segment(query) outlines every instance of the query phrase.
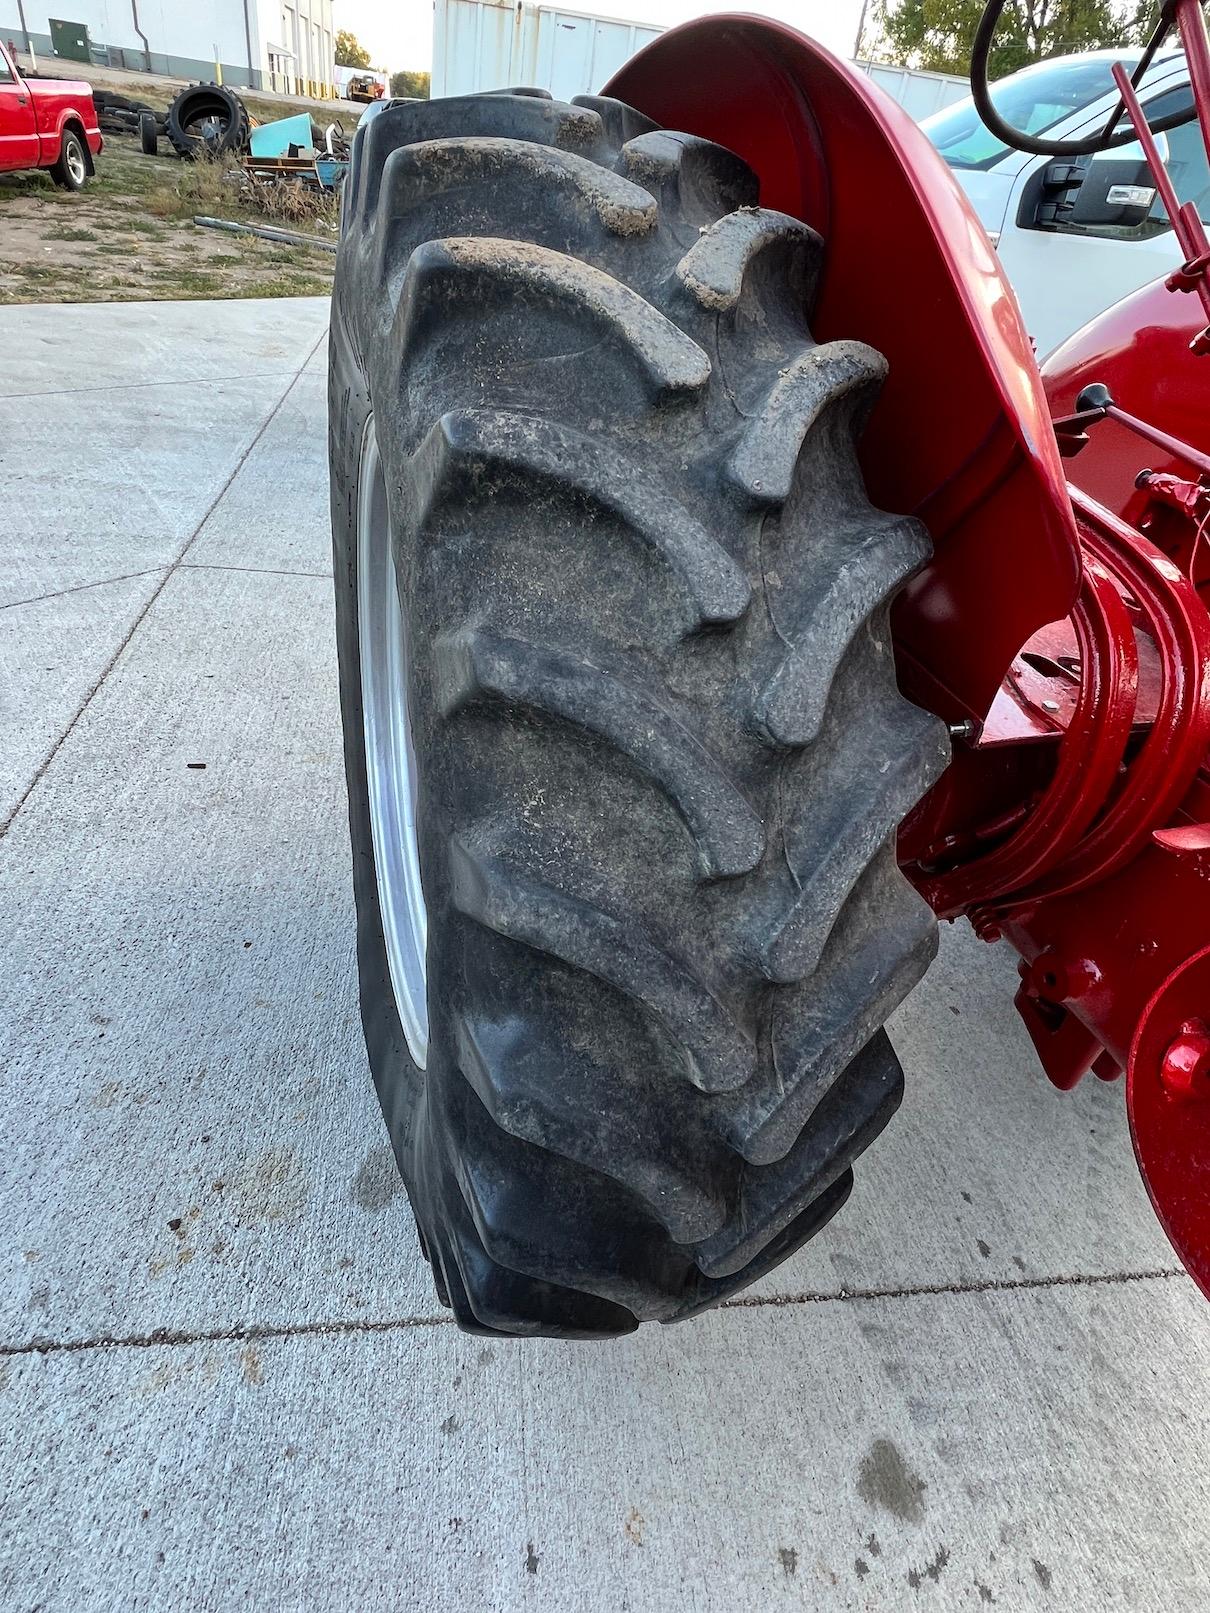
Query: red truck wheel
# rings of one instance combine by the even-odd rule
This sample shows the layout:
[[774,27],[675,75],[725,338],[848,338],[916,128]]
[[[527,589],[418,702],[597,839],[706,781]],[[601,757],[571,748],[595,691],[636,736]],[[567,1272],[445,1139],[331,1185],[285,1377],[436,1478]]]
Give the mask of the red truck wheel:
[[895,1111],[903,1076],[881,1024],[931,960],[936,923],[895,864],[896,825],[946,765],[945,728],[898,693],[888,623],[890,597],[930,552],[921,523],[870,506],[853,450],[886,366],[860,342],[814,342],[806,322],[823,242],[797,220],[758,207],[754,174],[722,147],[658,128],[617,101],[509,93],[393,106],[367,117],[357,135],[334,293],[330,371],[331,479],[338,632],[363,1016],[371,1067],[440,1296],[470,1330],[594,1337],[693,1314],[760,1276],[820,1228],[848,1194],[851,1162]]
[[69,191],[80,192],[86,184],[89,176],[89,164],[86,149],[79,135],[70,129],[63,132],[59,159],[50,170],[51,176],[56,185]]

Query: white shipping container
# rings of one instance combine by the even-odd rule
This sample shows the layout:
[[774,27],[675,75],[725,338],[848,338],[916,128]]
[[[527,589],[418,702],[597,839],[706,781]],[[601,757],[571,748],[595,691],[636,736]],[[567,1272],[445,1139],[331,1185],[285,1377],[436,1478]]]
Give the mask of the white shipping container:
[[[431,93],[433,97],[459,95],[514,86],[542,87],[561,100],[598,92],[626,60],[664,31],[660,28],[613,17],[566,10],[522,0],[502,4],[495,0],[435,0]],[[956,76],[864,62],[854,63],[918,121],[969,93],[967,81]]]
[[914,120],[919,121],[969,95],[970,89],[968,78],[943,73],[862,61],[853,64],[907,111]]
[[499,5],[492,0],[435,0],[431,94],[435,97],[465,94],[517,85],[548,89],[558,100],[595,92],[634,54],[662,31],[658,28],[628,21],[525,3]]

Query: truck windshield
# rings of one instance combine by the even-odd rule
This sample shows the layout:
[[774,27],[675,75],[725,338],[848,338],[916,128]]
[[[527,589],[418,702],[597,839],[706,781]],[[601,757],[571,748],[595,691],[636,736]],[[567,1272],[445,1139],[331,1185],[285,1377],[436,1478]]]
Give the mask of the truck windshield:
[[[1139,60],[1138,52],[1124,52],[1111,58],[1069,57],[1040,62],[1007,77],[991,87],[991,98],[998,112],[1010,124],[1032,134],[1039,134],[1100,100],[1112,90],[1111,65],[1117,59],[1132,68]],[[1011,149],[998,141],[982,123],[972,99],[968,97],[924,120],[920,126],[949,166],[958,169],[990,169]]]

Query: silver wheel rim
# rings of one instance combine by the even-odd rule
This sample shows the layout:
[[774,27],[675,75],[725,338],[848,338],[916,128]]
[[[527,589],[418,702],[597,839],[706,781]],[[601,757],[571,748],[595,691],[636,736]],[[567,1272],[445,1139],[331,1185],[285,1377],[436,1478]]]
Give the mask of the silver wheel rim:
[[358,630],[368,802],[382,928],[395,1003],[413,1062],[423,1070],[427,1060],[428,1026],[426,978],[427,915],[420,877],[416,824],[416,763],[408,708],[406,626],[400,606],[386,491],[372,418],[366,425],[360,460],[357,509],[357,586]]
[[82,152],[76,144],[70,142],[67,147],[66,162],[68,171],[74,182],[81,183],[85,177],[86,169]]

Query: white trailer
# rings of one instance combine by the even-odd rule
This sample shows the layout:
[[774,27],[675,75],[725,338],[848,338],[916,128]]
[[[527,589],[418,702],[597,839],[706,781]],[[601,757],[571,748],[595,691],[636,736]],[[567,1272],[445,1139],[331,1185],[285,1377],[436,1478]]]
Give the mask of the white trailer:
[[634,54],[661,33],[659,27],[528,3],[500,4],[493,0],[435,0],[431,94],[435,97],[464,94],[516,85],[548,89],[558,100],[596,91]]
[[[547,89],[559,100],[598,91],[629,57],[658,36],[663,29],[644,23],[521,0],[435,0],[431,95],[435,97],[473,93],[517,84]],[[965,96],[970,90],[965,78],[859,61],[855,65],[918,120]]]
[[857,60],[854,65],[908,112],[914,120],[919,121],[968,96],[970,92],[969,80],[963,76]]

